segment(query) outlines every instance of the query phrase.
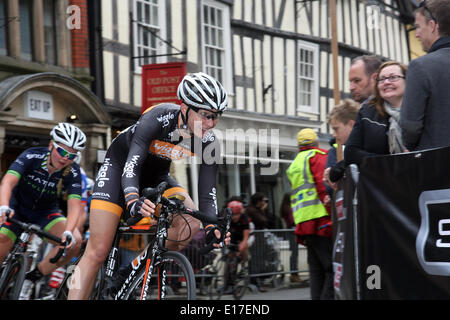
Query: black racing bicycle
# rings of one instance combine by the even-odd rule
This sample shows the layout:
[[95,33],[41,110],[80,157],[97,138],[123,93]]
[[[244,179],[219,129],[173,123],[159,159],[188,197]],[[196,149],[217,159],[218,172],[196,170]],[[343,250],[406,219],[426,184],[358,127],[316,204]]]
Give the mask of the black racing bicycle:
[[32,235],[36,235],[42,238],[46,238],[53,241],[62,246],[54,257],[50,259],[50,263],[56,263],[65,253],[66,242],[62,242],[60,238],[53,235],[43,230],[38,226],[33,224],[25,223],[10,217],[10,211],[6,211],[7,221],[20,227],[22,232],[16,241],[12,249],[0,267],[0,300],[18,300],[20,296],[21,291],[25,278],[26,273],[36,258],[34,251],[32,252],[27,250]]
[[[140,300],[196,300],[196,283],[194,274],[191,264],[187,258],[179,252],[170,251],[164,246],[169,236],[167,232],[175,215],[188,214],[205,223],[217,224],[222,234],[222,239],[217,239],[217,243],[222,243],[231,219],[230,215],[223,217],[210,217],[201,212],[185,207],[184,200],[177,196],[167,198],[162,195],[168,184],[163,182],[155,188],[147,188],[143,190],[143,196],[151,201],[156,205],[161,205],[156,225],[148,230],[148,234],[154,235],[150,243],[139,256],[131,262],[131,271],[124,275],[120,275],[118,270],[118,247],[121,234],[133,231],[128,227],[137,223],[143,216],[130,217],[125,224],[119,225],[109,256],[99,273],[94,291],[91,295],[91,299]],[[67,299],[67,284],[76,286],[76,279],[70,279],[71,275],[67,274],[57,294],[57,299]],[[115,282],[118,278],[123,280],[117,290],[111,290],[110,284]],[[201,254],[205,254],[214,248],[213,243],[200,249]]]

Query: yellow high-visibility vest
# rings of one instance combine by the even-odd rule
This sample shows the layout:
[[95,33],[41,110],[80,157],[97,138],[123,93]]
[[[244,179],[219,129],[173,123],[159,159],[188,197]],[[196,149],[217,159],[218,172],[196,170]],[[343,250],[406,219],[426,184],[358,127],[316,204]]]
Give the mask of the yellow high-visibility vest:
[[318,193],[315,187],[314,179],[310,169],[309,159],[317,153],[326,154],[325,152],[317,149],[309,149],[299,152],[292,164],[288,168],[286,172],[287,176],[291,183],[292,193],[290,197],[291,202],[291,206],[293,210],[294,222],[296,224],[329,215],[320,199]]

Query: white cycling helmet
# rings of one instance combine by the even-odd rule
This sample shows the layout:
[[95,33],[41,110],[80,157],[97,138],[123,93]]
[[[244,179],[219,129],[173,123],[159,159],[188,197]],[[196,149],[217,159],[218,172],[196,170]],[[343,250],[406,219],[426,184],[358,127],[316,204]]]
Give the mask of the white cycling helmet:
[[69,123],[60,123],[54,127],[51,132],[50,135],[53,140],[58,143],[61,143],[67,146],[75,149],[79,151],[83,151],[86,145],[86,135],[76,126]]
[[187,106],[197,108],[221,112],[225,110],[228,103],[228,99],[226,91],[220,83],[220,82],[205,73],[200,72],[186,75],[178,86],[177,94],[178,98],[184,102]]

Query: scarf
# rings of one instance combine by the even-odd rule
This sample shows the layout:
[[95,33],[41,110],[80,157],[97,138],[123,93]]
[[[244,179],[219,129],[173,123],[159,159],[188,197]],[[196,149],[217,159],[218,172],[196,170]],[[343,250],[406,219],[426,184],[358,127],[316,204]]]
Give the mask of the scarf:
[[400,117],[400,108],[393,108],[389,103],[385,101],[384,106],[386,111],[390,116],[389,120],[388,139],[389,150],[391,154],[405,152],[406,148],[403,144],[401,134],[401,129],[399,125]]

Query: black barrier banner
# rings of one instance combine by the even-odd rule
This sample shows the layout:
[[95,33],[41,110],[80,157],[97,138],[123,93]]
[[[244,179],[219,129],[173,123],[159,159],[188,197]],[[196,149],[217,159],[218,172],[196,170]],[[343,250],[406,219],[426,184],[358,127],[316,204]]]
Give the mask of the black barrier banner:
[[[343,189],[339,189],[334,196],[335,200],[332,210],[333,232],[333,256],[332,258],[333,264],[335,297],[338,299],[355,299],[356,295],[355,265],[355,261],[353,237],[353,218],[352,201],[355,188],[351,178],[344,180]],[[351,196],[344,197],[344,193]]]
[[[345,247],[345,254],[356,251],[360,255],[351,257],[353,261],[343,260],[343,271],[353,268],[359,269],[359,273],[345,279],[341,276],[340,291],[342,299],[355,299],[359,295],[361,299],[450,299],[450,148],[441,148],[420,152],[367,158],[360,167],[359,181],[357,185],[357,220],[352,222],[357,224],[356,248]],[[352,287],[346,282],[351,280],[354,286],[359,278],[359,290],[352,292],[346,289],[342,295],[343,288]],[[355,193],[344,188],[344,203],[348,203]],[[351,183],[351,178],[347,169],[345,184]],[[354,236],[347,229],[344,237]],[[353,217],[347,213],[347,219],[352,221]],[[339,236],[335,236],[335,247]]]

